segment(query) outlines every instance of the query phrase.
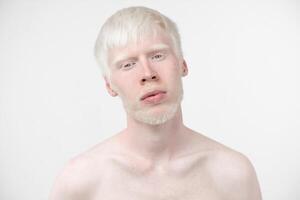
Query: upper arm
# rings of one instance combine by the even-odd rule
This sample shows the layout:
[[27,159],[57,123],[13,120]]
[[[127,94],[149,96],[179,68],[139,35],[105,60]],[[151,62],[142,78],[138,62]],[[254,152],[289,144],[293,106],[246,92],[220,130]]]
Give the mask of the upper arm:
[[261,193],[255,170],[248,158],[241,154],[237,152],[229,152],[231,153],[225,152],[218,160],[218,165],[214,167],[215,169],[215,173],[214,177],[217,183],[219,189],[226,199],[233,200],[262,200]]
[[239,168],[235,169],[234,167],[232,168],[236,170],[236,172],[233,172],[232,179],[229,179],[228,184],[224,186],[228,190],[230,198],[228,199],[237,200],[260,200],[262,199],[259,185],[256,174],[254,168],[251,163],[246,157],[242,156],[241,158],[238,158],[236,162],[238,162],[237,166],[235,166]]
[[52,189],[50,196],[50,200],[79,200],[78,195],[76,195],[77,191],[77,187],[75,182],[75,184],[63,174],[61,174],[56,180]]
[[86,162],[85,164],[82,160],[74,159],[67,163],[61,172],[56,179],[50,194],[50,200],[84,200],[88,199],[88,195],[90,195],[91,186],[92,186],[90,179],[89,170],[87,169]]

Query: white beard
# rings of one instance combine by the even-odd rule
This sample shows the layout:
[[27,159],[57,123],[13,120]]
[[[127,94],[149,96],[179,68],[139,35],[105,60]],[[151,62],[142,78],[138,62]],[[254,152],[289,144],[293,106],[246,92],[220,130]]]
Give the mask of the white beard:
[[159,125],[164,123],[173,118],[178,110],[179,107],[183,98],[183,92],[182,85],[181,85],[176,92],[177,92],[174,102],[168,103],[165,104],[167,105],[159,105],[157,106],[162,106],[163,108],[161,112],[156,112],[156,113],[152,110],[156,108],[146,108],[132,104],[128,104],[128,102],[123,102],[124,107],[128,115],[132,116],[134,119],[140,122],[151,125]]
[[179,100],[178,102],[167,105],[167,108],[165,108],[164,112],[159,113],[157,114],[152,112],[148,110],[139,110],[133,113],[133,117],[137,120],[144,123],[151,125],[158,125],[162,124],[166,122],[174,117],[177,111],[181,101],[181,99],[177,99]]

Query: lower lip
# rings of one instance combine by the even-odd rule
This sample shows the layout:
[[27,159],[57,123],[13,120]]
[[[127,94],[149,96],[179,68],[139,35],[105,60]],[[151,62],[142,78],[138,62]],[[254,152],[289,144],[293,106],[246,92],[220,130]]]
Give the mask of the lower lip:
[[153,96],[148,97],[142,101],[148,104],[153,104],[158,103],[162,101],[166,94],[164,93],[159,93]]

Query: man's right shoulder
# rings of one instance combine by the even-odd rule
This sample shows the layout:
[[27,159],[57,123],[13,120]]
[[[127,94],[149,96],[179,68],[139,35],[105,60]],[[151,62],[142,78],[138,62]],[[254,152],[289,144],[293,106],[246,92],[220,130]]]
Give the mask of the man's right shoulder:
[[107,157],[102,149],[104,146],[104,142],[99,144],[87,151],[69,160],[65,165],[57,177],[54,183],[50,196],[50,200],[76,200],[87,199],[88,196],[93,193],[100,187],[101,181],[102,172],[105,167],[105,157]]

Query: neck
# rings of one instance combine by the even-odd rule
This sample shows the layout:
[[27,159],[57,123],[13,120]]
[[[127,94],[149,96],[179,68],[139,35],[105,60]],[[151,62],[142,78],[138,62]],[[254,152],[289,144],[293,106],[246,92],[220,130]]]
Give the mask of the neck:
[[163,124],[159,125],[150,125],[143,123],[137,121],[129,117],[127,119],[127,128],[122,134],[122,142],[126,145],[126,149],[130,152],[135,154],[139,157],[146,159],[152,162],[157,162],[161,161],[170,160],[179,151],[180,147],[180,142],[182,142],[182,137],[185,128],[182,121],[182,117],[181,106],[173,118]]

